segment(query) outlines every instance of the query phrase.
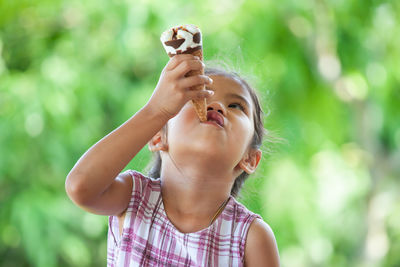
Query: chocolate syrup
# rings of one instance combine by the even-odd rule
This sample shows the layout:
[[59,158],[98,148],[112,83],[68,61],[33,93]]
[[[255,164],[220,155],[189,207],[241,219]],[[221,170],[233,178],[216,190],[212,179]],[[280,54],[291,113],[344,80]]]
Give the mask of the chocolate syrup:
[[[164,45],[173,47],[175,49],[179,48],[185,40],[184,38],[177,39],[177,33],[179,29],[184,29],[182,30],[188,31],[184,28],[180,27],[179,28],[173,29],[173,33],[172,40],[170,40],[163,43],[166,44]],[[202,48],[202,46],[200,45],[198,46],[193,48],[189,48],[185,51],[179,50],[176,51],[176,54],[191,54],[195,51],[196,51]],[[201,38],[201,34],[198,32],[193,35],[193,42],[197,44],[200,44]],[[168,54],[170,57],[174,55],[176,55],[175,54],[169,53]]]

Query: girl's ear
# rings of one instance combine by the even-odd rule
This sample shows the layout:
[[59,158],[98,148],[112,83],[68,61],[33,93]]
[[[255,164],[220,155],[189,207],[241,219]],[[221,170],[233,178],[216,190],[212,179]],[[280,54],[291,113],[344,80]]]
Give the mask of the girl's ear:
[[160,130],[148,143],[149,149],[151,152],[162,151],[168,151],[168,144],[165,142],[164,141],[163,134]]
[[250,174],[254,173],[260,161],[262,153],[260,149],[250,149],[242,159],[239,163],[239,167],[248,174]]

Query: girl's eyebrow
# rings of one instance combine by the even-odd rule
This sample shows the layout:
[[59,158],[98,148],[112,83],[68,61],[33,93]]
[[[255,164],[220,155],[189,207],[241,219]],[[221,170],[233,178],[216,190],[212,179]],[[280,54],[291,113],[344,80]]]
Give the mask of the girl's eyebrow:
[[240,95],[234,93],[230,93],[226,95],[229,97],[236,98],[237,98],[243,101],[247,107],[250,107],[250,105],[246,98]]

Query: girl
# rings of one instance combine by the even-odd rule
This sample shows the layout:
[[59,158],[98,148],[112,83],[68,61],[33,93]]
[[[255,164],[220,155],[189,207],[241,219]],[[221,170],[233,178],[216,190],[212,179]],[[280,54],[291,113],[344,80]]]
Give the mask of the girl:
[[[258,215],[251,212],[235,199],[241,185],[248,175],[254,172],[261,158],[260,148],[263,135],[262,112],[256,95],[251,87],[237,75],[216,69],[205,69],[205,75],[186,77],[186,73],[192,70],[203,70],[205,66],[198,58],[188,54],[173,56],[164,68],[153,94],[145,106],[127,121],[90,148],[79,160],[67,176],[66,190],[72,201],[85,210],[96,214],[109,215],[108,253],[107,260],[109,266],[279,266],[278,250],[272,230]],[[121,173],[124,168],[147,143],[156,156],[157,160],[148,177],[131,170]],[[189,99],[207,99],[207,122],[200,122]],[[207,90],[191,90],[190,87],[205,83]]]

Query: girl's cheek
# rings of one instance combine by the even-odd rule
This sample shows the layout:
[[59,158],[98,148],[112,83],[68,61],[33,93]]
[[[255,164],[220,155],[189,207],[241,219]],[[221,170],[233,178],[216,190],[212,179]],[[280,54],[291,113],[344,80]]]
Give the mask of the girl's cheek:
[[240,130],[238,129],[240,132],[240,139],[243,140],[248,140],[252,139],[252,138],[254,134],[254,127],[252,123],[248,120],[243,120],[241,124]]
[[181,111],[182,113],[182,118],[186,124],[187,123],[190,122],[197,118],[197,115],[195,110],[193,106],[190,102],[188,102]]
[[182,126],[190,124],[188,123],[193,123],[194,121],[198,121],[198,118],[196,113],[191,103],[189,101],[172,120],[174,124],[180,125]]

